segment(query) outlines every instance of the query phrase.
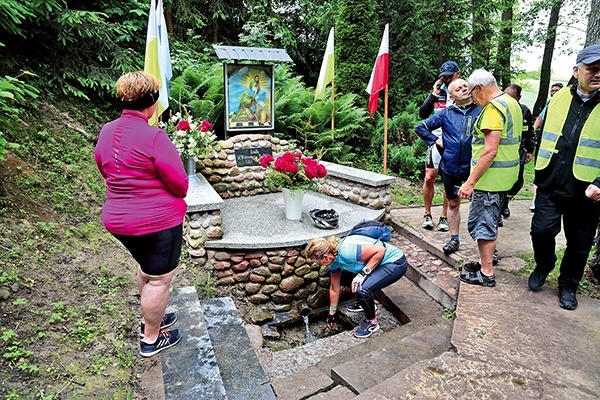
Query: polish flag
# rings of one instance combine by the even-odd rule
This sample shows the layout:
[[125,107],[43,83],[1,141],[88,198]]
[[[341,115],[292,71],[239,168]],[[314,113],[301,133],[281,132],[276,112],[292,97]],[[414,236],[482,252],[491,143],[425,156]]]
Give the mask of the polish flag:
[[368,106],[371,118],[377,109],[378,105],[379,92],[385,88],[388,82],[389,64],[389,27],[386,23],[382,40],[376,61],[375,62],[369,83],[365,91],[370,95]]

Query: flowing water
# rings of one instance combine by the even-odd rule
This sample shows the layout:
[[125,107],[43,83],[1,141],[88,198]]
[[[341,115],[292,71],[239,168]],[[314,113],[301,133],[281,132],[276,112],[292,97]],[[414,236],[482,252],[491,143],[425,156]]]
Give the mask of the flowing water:
[[306,343],[309,343],[314,341],[317,339],[316,335],[315,335],[310,331],[309,326],[309,316],[307,315],[303,315],[302,317],[305,325],[306,335]]

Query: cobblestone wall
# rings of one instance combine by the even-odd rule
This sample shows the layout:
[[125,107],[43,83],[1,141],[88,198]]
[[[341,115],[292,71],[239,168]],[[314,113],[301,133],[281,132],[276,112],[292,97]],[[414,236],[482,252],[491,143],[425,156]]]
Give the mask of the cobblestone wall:
[[230,286],[236,297],[255,303],[263,304],[271,311],[290,311],[293,304],[304,301],[320,289],[329,287],[329,273],[327,267],[321,267],[303,258],[303,247],[295,248],[250,252],[242,251],[236,252],[208,250],[207,255],[217,273],[217,285]]
[[276,138],[270,135],[254,134],[252,135],[238,135],[224,141],[220,141],[215,156],[198,161],[197,170],[205,177],[219,195],[224,199],[243,196],[248,196],[279,191],[276,189],[272,190],[264,185],[265,174],[266,170],[260,166],[244,167],[237,167],[234,150],[239,149],[271,147],[274,155],[282,153],[292,148],[287,141]]
[[390,185],[386,185],[378,187],[367,186],[363,184],[353,181],[329,175],[326,178],[324,183],[318,185],[318,190],[327,195],[343,199],[349,202],[373,209],[380,209],[385,208],[386,212],[386,220],[388,217],[391,209],[392,199],[391,189]]

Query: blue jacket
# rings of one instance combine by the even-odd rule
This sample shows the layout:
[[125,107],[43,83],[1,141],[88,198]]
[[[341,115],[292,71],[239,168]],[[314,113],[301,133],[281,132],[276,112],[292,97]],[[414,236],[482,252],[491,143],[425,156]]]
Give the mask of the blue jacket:
[[431,132],[438,128],[442,128],[442,132],[443,149],[439,149],[442,156],[442,163],[441,167],[443,173],[454,176],[468,176],[470,172],[471,152],[471,146],[473,127],[481,110],[476,104],[472,103],[464,108],[459,107],[453,104],[444,109],[440,112],[425,120],[418,124],[415,128],[415,132],[430,146],[436,142],[437,136]]

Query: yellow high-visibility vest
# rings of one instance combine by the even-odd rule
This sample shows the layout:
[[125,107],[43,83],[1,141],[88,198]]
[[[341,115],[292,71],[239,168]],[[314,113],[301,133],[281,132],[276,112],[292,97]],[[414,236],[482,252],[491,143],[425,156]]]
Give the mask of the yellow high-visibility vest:
[[[572,171],[574,176],[579,180],[586,182],[593,182],[600,174],[600,107],[596,106],[589,115],[582,128],[577,147]],[[552,155],[558,151],[556,147],[558,140],[561,136],[573,98],[570,88],[566,87],[555,94],[548,105],[538,156],[535,167],[536,170],[541,170],[545,168],[549,165]]]
[[[503,128],[497,153],[492,164],[476,184],[475,189],[484,191],[497,192],[507,191],[512,188],[518,177],[520,160],[519,151],[523,126],[523,118],[521,108],[517,101],[507,94],[502,94],[491,101],[486,107],[494,107],[499,110],[503,118]],[[481,121],[481,117],[486,110],[483,110],[475,124],[475,132],[472,144],[472,150],[471,171],[473,170],[483,151],[484,147],[484,134],[480,127]]]

